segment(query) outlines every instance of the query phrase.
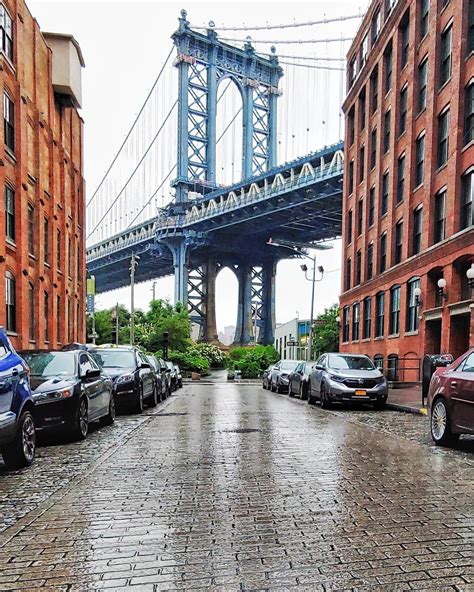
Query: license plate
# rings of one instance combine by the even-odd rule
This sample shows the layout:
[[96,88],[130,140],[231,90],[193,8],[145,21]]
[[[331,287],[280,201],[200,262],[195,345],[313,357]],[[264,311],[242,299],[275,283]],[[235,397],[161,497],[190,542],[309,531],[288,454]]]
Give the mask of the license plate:
[[366,394],[367,394],[365,390],[356,390],[355,393],[356,396],[366,396]]

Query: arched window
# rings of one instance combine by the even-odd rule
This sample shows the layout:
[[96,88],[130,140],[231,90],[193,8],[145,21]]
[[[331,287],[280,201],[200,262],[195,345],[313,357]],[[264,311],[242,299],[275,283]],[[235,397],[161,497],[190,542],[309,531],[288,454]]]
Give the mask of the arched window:
[[379,369],[382,373],[383,371],[384,362],[383,364],[384,359],[382,355],[380,354],[378,354],[374,356],[373,360],[375,367]]
[[35,310],[34,306],[35,298],[35,293],[33,284],[29,283],[28,301],[29,311],[29,339],[33,342],[35,339]]
[[399,373],[399,357],[395,354],[389,354],[387,361],[387,380],[392,381],[397,381]]
[[7,331],[16,332],[16,282],[15,278],[11,272],[7,270],[6,275],[6,327]]
[[420,278],[413,278],[408,281],[407,286],[407,301],[406,328],[406,332],[413,332],[418,330],[419,322],[419,301],[415,295],[415,290],[420,288]]

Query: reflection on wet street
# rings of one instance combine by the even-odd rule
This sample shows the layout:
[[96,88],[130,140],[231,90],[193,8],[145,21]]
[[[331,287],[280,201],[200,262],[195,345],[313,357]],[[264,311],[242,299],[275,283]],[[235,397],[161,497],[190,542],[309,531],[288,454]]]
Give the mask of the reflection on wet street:
[[474,505],[472,452],[468,449],[440,452],[412,434],[427,419],[393,412],[328,412],[264,391],[255,385],[217,384],[189,384],[163,407],[138,418],[119,418],[116,426],[95,432],[85,443],[42,448],[40,461],[23,473],[0,472],[0,508],[7,519],[0,540],[0,590],[98,590],[134,587],[138,590],[395,590],[472,590],[474,585],[472,512]]

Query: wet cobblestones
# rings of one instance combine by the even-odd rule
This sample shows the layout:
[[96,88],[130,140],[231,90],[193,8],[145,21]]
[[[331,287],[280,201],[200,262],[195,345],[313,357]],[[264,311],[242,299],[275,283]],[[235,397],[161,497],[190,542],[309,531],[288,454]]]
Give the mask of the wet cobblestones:
[[38,464],[19,474],[0,472],[1,509],[7,516],[10,505],[14,514],[0,538],[0,590],[118,590],[128,587],[138,590],[361,590],[474,590],[472,510],[474,506],[472,455],[469,442],[460,450],[437,453],[417,428],[427,419],[393,412],[351,411],[324,411],[247,385],[192,385],[171,400],[165,412],[178,414],[121,419],[115,427],[96,431],[85,443],[43,448]]

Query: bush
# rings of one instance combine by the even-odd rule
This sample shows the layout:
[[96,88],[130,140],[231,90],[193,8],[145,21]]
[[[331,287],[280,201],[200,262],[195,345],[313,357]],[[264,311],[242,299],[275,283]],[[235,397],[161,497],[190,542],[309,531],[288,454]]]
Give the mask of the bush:
[[262,371],[270,365],[276,363],[279,359],[279,354],[273,346],[264,346],[261,345],[253,347],[240,347],[232,349],[229,356],[230,360],[229,367],[235,370],[241,370],[243,378],[257,378],[261,375]]
[[185,352],[173,351],[169,351],[169,359],[174,363],[180,366],[180,369],[185,371],[192,372],[206,373],[209,369],[210,365],[207,359],[201,356],[195,354],[189,350]]
[[200,357],[207,359],[211,368],[223,368],[226,360],[226,356],[217,346],[209,344],[203,343],[199,343],[191,345],[189,352]]

